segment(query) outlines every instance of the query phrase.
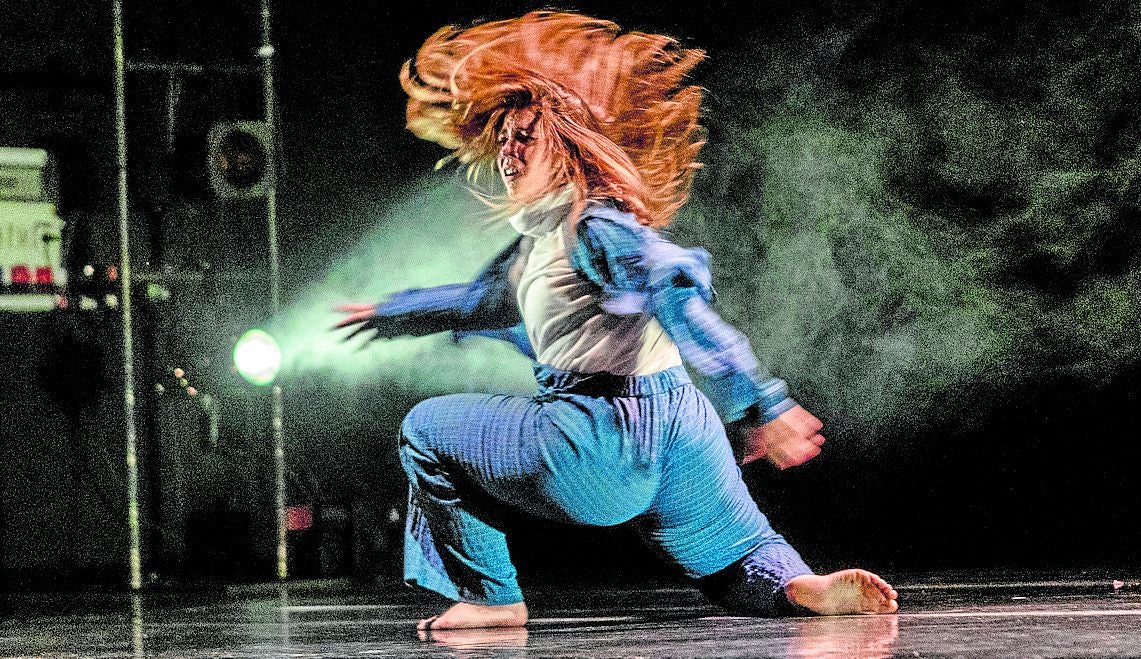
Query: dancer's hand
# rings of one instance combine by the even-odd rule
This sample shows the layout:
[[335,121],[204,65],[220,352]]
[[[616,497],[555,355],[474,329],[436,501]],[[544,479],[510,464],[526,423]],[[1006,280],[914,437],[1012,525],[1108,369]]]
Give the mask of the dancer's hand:
[[802,407],[798,405],[781,414],[775,419],[763,425],[750,428],[745,433],[741,464],[745,464],[764,457],[777,467],[781,469],[800,465],[818,455],[825,440],[819,432],[823,425],[821,421]]
[[[380,330],[376,313],[377,304],[373,303],[348,303],[335,306],[334,311],[349,314],[334,325],[332,329],[337,330],[352,326],[353,331],[344,337],[342,341],[348,341],[360,334],[369,330]],[[368,339],[372,340],[384,335],[379,331]]]

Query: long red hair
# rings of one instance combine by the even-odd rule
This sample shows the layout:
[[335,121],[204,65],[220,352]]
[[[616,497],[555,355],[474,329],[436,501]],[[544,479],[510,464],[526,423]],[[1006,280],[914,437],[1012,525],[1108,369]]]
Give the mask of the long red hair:
[[509,109],[532,107],[538,111],[559,171],[550,172],[548,188],[515,203],[525,204],[573,182],[580,203],[589,198],[613,200],[650,226],[665,226],[687,199],[704,133],[698,123],[702,93],[700,87],[682,84],[687,75],[704,57],[704,51],[682,48],[674,38],[637,32],[622,34],[617,24],[577,14],[538,11],[517,18],[486,23],[463,29],[448,25],[431,36],[401,71],[400,80],[409,97],[406,126],[417,136],[444,145],[475,174],[494,163],[497,152],[496,136]]

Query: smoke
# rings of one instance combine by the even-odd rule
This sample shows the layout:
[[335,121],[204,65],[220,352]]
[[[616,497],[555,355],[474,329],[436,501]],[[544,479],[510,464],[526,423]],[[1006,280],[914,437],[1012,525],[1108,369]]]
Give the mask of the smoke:
[[[942,425],[985,414],[980,400],[1058,381],[1096,389],[1141,357],[1141,213],[1141,116],[1132,98],[1141,83],[1141,20],[1131,4],[1104,4],[1074,18],[1038,13],[935,37],[913,36],[875,8],[842,20],[847,27],[804,24],[742,35],[735,50],[712,54],[708,76],[710,137],[694,196],[671,229],[678,243],[704,246],[713,253],[720,312],[749,336],[762,362],[790,383],[801,402],[871,441],[885,437],[902,421]],[[360,214],[361,234],[329,268],[327,277],[304,290],[277,323],[289,369],[296,373],[326,373],[349,386],[382,380],[415,395],[474,390],[529,391],[530,366],[509,348],[486,340],[455,346],[443,337],[378,342],[360,353],[323,329],[336,321],[329,308],[341,300],[376,300],[401,288],[465,281],[510,238],[508,232],[480,229],[481,208],[460,186],[437,175]]]
[[359,234],[343,240],[344,244],[323,244],[310,251],[333,256],[325,277],[302,290],[272,326],[283,351],[283,370],[295,378],[333,378],[346,388],[382,382],[390,388],[420,396],[466,391],[528,391],[533,385],[530,362],[504,343],[475,338],[456,344],[444,335],[365,342],[360,336],[346,343],[347,332],[329,330],[343,315],[333,311],[333,306],[347,302],[378,302],[392,293],[409,288],[470,281],[482,265],[508,243],[513,235],[509,227],[488,227],[478,219],[488,212],[459,184],[443,176],[415,181],[404,189],[380,199],[363,199],[357,210]]
[[1005,334],[1000,331],[998,293],[980,283],[980,266],[973,257],[977,248],[960,232],[941,226],[891,197],[884,172],[888,140],[831,124],[820,116],[788,113],[741,132],[730,159],[716,165],[733,183],[696,199],[693,212],[679,221],[678,234],[707,244],[715,254],[722,313],[749,335],[763,362],[828,413],[864,425],[879,424],[929,405],[959,384],[968,382],[1007,350]]
[[878,41],[872,19],[845,33],[805,30],[778,42],[752,44],[716,74],[708,167],[694,202],[675,228],[680,240],[706,244],[714,254],[723,313],[750,336],[763,360],[817,409],[877,439],[877,429],[922,418],[928,423],[979,415],[980,392],[999,394],[1044,381],[1100,387],[1141,357],[1141,230],[1138,221],[1140,115],[1124,90],[1137,88],[1138,23],[1109,15],[1069,24],[1031,17],[1035,42],[1002,42],[985,33],[939,43]]

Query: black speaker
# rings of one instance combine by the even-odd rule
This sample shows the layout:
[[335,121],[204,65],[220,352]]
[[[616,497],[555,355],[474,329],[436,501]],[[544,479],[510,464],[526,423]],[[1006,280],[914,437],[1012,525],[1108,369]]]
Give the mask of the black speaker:
[[272,132],[266,122],[254,121],[232,121],[215,123],[208,136],[208,167],[211,186],[218,197],[224,199],[244,200],[262,198],[274,184],[274,165]]

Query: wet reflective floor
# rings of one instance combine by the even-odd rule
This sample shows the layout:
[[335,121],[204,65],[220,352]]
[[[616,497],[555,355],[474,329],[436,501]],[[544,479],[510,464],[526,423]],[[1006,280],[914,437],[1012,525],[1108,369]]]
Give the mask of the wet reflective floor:
[[530,601],[532,621],[526,630],[452,631],[417,635],[414,621],[436,612],[437,602],[399,589],[350,590],[302,583],[190,593],[98,594],[14,594],[0,597],[0,657],[613,657],[992,657],[1141,656],[1141,586],[1120,574],[1117,585],[1112,578],[978,580],[962,574],[896,579],[902,607],[898,615],[755,619],[724,616],[692,590],[679,586],[639,589],[568,589],[534,593]]

